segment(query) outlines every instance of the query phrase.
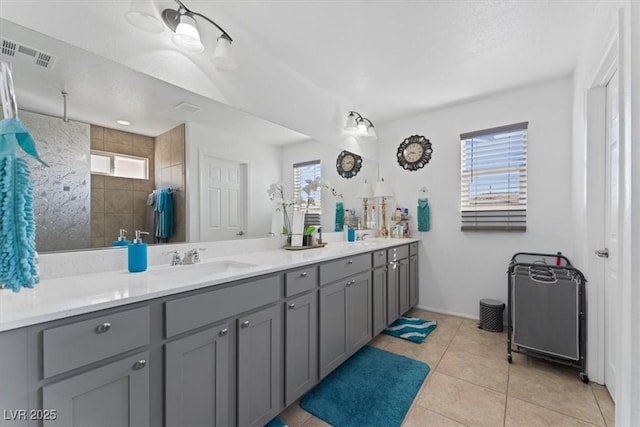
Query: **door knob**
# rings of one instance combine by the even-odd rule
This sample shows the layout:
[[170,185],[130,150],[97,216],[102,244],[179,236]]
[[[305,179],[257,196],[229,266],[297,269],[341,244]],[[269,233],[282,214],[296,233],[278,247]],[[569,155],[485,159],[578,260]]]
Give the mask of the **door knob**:
[[598,257],[607,258],[609,257],[609,252],[608,248],[605,247],[603,250],[596,250],[595,253]]
[[239,236],[243,236],[244,234],[245,233],[241,230],[242,231],[237,232],[236,235]]

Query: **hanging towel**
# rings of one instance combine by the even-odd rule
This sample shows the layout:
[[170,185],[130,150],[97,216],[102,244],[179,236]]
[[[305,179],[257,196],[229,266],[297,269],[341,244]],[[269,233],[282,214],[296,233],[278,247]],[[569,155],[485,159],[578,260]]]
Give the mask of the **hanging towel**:
[[166,188],[159,191],[157,195],[155,211],[156,212],[155,219],[155,230],[154,235],[157,242],[167,242],[173,233],[173,218],[174,213],[173,204],[173,192],[171,188]]
[[418,231],[422,232],[426,232],[430,230],[430,208],[428,203],[428,199],[424,198],[425,199],[418,199],[418,204],[417,208],[418,216]]
[[339,232],[344,231],[344,209],[343,202],[336,202],[335,211],[335,230],[333,231]]
[[18,145],[29,155],[48,166],[39,156],[36,149],[35,143],[21,121],[17,117],[0,120],[0,284],[17,292],[23,287],[30,288],[39,281],[38,271],[36,262],[35,229],[32,188],[28,165],[25,160],[17,156],[17,149]]

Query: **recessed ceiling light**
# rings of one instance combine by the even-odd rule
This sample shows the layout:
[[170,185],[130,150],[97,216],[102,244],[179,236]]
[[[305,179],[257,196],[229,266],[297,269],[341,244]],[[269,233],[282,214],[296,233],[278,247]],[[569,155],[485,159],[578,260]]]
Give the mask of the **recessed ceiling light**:
[[121,119],[116,120],[116,124],[117,123],[124,126],[130,126],[131,124],[131,122],[127,120]]

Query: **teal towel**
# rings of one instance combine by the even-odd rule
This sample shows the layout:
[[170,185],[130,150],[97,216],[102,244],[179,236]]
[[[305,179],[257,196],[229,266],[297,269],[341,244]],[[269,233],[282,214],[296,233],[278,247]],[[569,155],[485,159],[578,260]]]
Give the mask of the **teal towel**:
[[33,211],[33,202],[32,187],[27,161],[17,156],[17,146],[21,147],[27,154],[35,158],[46,166],[45,162],[38,156],[35,143],[20,120],[16,118],[0,120],[0,284],[17,292],[23,287],[32,288],[39,280],[36,262],[35,231],[35,223]]
[[336,202],[335,211],[335,230],[333,231],[339,232],[344,231],[344,209],[343,202]]
[[174,213],[173,192],[171,188],[166,188],[158,191],[155,212],[156,217],[154,235],[157,241],[165,241],[171,237],[173,233]]
[[430,231],[430,208],[427,199],[418,199],[418,204],[417,208],[418,216],[418,231],[423,232]]

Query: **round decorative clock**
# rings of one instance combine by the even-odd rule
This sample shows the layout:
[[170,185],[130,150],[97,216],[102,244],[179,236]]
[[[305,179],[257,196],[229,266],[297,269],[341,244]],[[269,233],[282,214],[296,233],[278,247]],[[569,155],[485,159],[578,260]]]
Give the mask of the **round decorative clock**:
[[430,161],[433,150],[431,142],[423,136],[414,135],[405,139],[399,146],[397,152],[397,158],[399,165],[403,167],[406,170],[415,171],[423,167]]
[[351,178],[356,175],[360,171],[362,163],[362,159],[359,155],[346,151],[342,151],[339,155],[337,159],[336,166],[338,174],[344,178]]

